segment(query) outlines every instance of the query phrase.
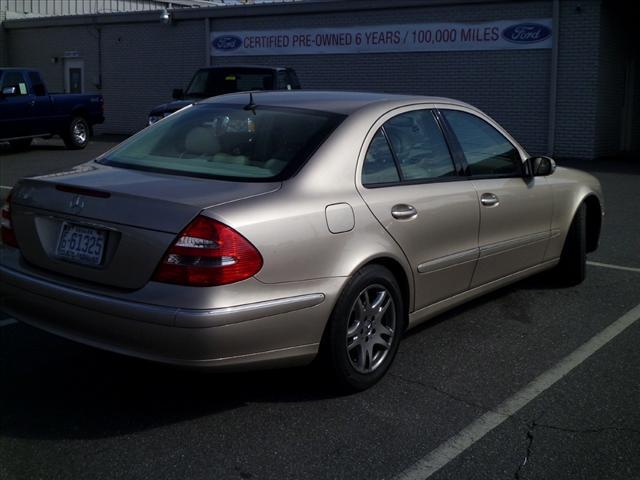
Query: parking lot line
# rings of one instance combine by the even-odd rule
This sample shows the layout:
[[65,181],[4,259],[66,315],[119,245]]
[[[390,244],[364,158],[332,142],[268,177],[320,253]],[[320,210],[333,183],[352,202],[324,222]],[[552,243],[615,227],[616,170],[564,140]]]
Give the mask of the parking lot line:
[[588,265],[600,267],[620,270],[633,272],[640,273],[640,268],[622,266],[604,263],[589,261],[587,263]]
[[413,465],[397,476],[395,480],[425,480],[442,468],[516,413],[565,376],[640,318],[640,303],[632,309],[571,353],[550,369],[540,375],[493,410],[487,412],[419,460]]
[[6,186],[0,185],[0,189],[3,189],[10,190],[14,187],[8,186]]
[[13,319],[6,319],[4,320],[0,320],[0,328],[11,325],[17,323],[17,321]]

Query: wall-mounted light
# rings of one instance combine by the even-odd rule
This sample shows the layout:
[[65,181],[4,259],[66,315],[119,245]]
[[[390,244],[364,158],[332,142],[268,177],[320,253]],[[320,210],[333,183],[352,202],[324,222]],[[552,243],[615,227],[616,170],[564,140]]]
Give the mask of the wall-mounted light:
[[172,19],[172,15],[167,9],[163,9],[160,16],[160,20],[162,24],[167,25],[171,24]]

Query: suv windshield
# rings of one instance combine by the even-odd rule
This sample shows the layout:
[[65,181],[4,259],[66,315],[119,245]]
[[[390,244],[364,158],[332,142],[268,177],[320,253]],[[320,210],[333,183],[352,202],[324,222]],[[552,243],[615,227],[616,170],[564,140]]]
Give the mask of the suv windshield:
[[240,181],[259,181],[282,180],[294,174],[345,117],[330,113],[299,109],[267,107],[258,106],[253,110],[238,105],[198,104],[184,109],[147,128],[98,161],[102,163],[121,167]]
[[274,77],[273,72],[261,70],[213,69],[205,69],[197,71],[188,87],[185,96],[195,98],[203,98],[241,91],[256,90],[270,90],[274,89]]

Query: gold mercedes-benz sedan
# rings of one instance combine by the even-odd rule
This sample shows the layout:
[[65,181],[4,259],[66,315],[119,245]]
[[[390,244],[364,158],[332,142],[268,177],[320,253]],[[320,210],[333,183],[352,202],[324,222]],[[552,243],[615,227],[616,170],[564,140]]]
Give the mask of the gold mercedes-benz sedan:
[[379,381],[391,364],[404,331],[460,303],[533,274],[552,268],[569,284],[579,283],[585,276],[586,253],[597,249],[604,206],[599,181],[586,173],[559,167],[549,157],[532,157],[497,123],[473,106],[445,98],[362,93],[297,91],[240,93],[217,97],[184,109],[158,122],[96,159],[68,171],[18,181],[2,211],[1,284],[2,309],[18,320],[82,343],[151,360],[189,366],[249,368],[307,364],[318,357],[342,388],[359,391]]

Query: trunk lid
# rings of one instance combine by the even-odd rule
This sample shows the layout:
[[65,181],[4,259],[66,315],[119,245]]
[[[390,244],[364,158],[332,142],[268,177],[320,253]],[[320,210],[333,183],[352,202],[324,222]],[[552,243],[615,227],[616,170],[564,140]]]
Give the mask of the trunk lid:
[[[111,286],[129,289],[140,288],[149,281],[164,254],[179,232],[201,211],[205,208],[272,192],[280,188],[280,182],[265,183],[233,182],[163,174],[111,167],[92,162],[62,173],[21,180],[13,191],[12,221],[22,254],[31,264],[65,275]],[[60,248],[63,228],[66,236],[75,233],[94,258],[81,253],[79,257],[70,258],[67,250]]]

